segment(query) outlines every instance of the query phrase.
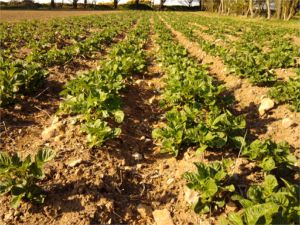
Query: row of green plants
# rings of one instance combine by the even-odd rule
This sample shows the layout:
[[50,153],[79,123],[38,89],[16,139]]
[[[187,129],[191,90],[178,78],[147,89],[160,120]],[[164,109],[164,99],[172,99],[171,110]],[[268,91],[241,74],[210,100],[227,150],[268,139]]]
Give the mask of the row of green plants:
[[128,84],[133,74],[141,72],[144,68],[146,64],[145,60],[145,56],[143,48],[148,37],[149,29],[149,22],[146,17],[141,17],[135,29],[129,32],[124,40],[113,46],[105,60],[101,61],[98,69],[81,74],[74,79],[68,82],[61,94],[65,99],[61,105],[60,112],[74,115],[78,115],[82,125],[82,131],[86,133],[88,142],[90,147],[101,146],[104,141],[110,138],[115,137],[120,135],[121,131],[120,125],[124,119],[124,113],[122,110],[122,103],[120,93]]
[[[32,93],[37,89],[42,80],[46,77],[48,73],[45,67],[54,65],[65,64],[71,61],[76,57],[84,57],[91,56],[94,52],[99,51],[105,46],[112,42],[113,39],[129,28],[133,23],[136,17],[127,15],[122,19],[113,17],[107,20],[106,23],[107,27],[100,32],[96,32],[84,41],[73,44],[62,49],[58,49],[54,47],[50,49],[42,47],[46,44],[42,42],[36,44],[37,47],[24,59],[16,59],[9,54],[9,51],[3,52],[0,57],[0,105],[3,106],[12,103],[21,96]],[[112,26],[112,24],[117,24],[117,26]],[[102,21],[102,27],[105,25]]]
[[59,48],[78,42],[83,41],[95,32],[100,30],[109,26],[114,22],[120,21],[122,17],[121,15],[115,14],[109,15],[97,15],[81,16],[53,19],[46,21],[27,20],[18,22],[17,23],[5,22],[0,23],[0,41],[1,50],[8,49],[14,53],[15,52],[24,47],[31,49],[41,46],[47,47],[51,47],[55,45]]
[[291,77],[286,81],[280,81],[275,84],[271,89],[269,92],[269,96],[271,96],[275,100],[277,104],[283,103],[287,103],[291,105],[291,109],[300,112],[300,100],[299,102],[300,96],[300,68],[298,68],[295,77]]
[[22,199],[23,199],[38,203],[43,203],[46,195],[46,193],[38,183],[45,178],[44,169],[45,164],[51,160],[55,157],[55,152],[48,148],[41,148],[32,159],[31,155],[26,156],[24,160],[16,153],[12,155],[4,152],[0,152],[0,195],[11,194],[11,205],[14,209],[18,207]]
[[[235,151],[239,158],[255,162],[256,167],[253,172],[261,174],[263,178],[262,182],[254,182],[245,189],[241,182],[244,174],[238,174],[235,169],[236,163],[229,159],[225,159],[221,161],[203,162],[195,163],[197,169],[196,172],[188,172],[184,174],[188,187],[199,193],[199,198],[193,206],[195,212],[201,214],[218,215],[226,210],[226,204],[234,201],[238,209],[219,220],[223,224],[296,224],[299,220],[300,213],[299,204],[299,187],[292,184],[292,174],[296,171],[295,164],[296,158],[291,152],[291,146],[284,142],[280,143],[275,143],[270,140],[248,140],[245,128],[247,123],[243,117],[234,115],[230,112],[231,97],[225,94],[227,90],[210,77],[205,65],[199,65],[196,60],[189,56],[184,48],[175,42],[170,31],[160,21],[155,20],[155,29],[158,35],[157,42],[160,47],[158,57],[166,74],[165,80],[166,84],[162,94],[162,104],[166,109],[164,126],[153,130],[153,137],[163,152],[169,152],[176,156],[191,146],[199,152],[208,151]],[[285,178],[288,173],[289,179]]]
[[[264,28],[260,26],[252,24],[253,25],[248,24],[248,30],[234,29],[240,32],[243,31],[236,41],[230,41],[227,46],[217,45],[201,38],[199,36],[195,31],[200,29],[197,26],[191,23],[200,23],[211,29],[202,31],[212,35],[212,32],[216,37],[221,38],[225,37],[222,33],[228,24],[223,22],[222,20],[213,25],[214,18],[206,18],[206,19],[181,15],[180,17],[173,15],[168,15],[163,18],[175,29],[181,32],[192,41],[199,43],[203,50],[212,55],[221,57],[226,65],[228,66],[228,72],[233,73],[244,78],[248,78],[253,84],[260,85],[271,85],[277,81],[276,75],[273,69],[280,68],[297,67],[296,58],[300,56],[297,46],[293,45],[290,37],[285,37],[283,31],[280,29],[272,29]],[[230,29],[236,26],[239,26],[232,22]],[[269,48],[269,50],[265,52],[264,48]],[[266,36],[269,38],[267,42]]]
[[[100,66],[95,70],[81,74],[67,84],[61,94],[65,99],[61,105],[59,113],[66,113],[74,115],[79,115],[79,119],[82,123],[82,131],[87,133],[87,139],[91,147],[100,146],[103,142],[109,138],[117,136],[121,133],[121,129],[117,126],[124,120],[124,115],[122,108],[120,92],[130,83],[132,75],[142,71],[146,65],[144,48],[149,36],[149,19],[146,17],[142,17],[134,29],[130,30],[125,39],[112,47],[106,59],[100,62]],[[11,194],[11,206],[17,209],[22,199],[38,203],[43,203],[46,196],[46,193],[38,183],[45,178],[44,169],[44,165],[55,157],[54,151],[48,148],[44,148],[39,150],[33,158],[29,155],[23,160],[16,154],[11,155],[4,152],[0,152],[0,194]]]

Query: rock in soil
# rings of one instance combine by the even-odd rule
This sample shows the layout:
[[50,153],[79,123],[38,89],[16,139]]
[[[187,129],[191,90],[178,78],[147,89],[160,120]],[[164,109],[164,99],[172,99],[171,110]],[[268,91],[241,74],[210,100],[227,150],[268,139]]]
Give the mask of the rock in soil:
[[156,225],[174,225],[170,212],[166,209],[162,209],[164,210],[157,210],[153,211],[153,216],[156,223]]
[[190,189],[191,188],[185,187],[184,194],[184,198],[187,203],[192,205],[193,204],[197,203],[197,202],[199,198],[199,194],[195,191]]
[[70,167],[74,167],[78,165],[82,162],[82,159],[78,159],[70,161],[66,164]]
[[294,123],[294,121],[289,118],[284,118],[282,121],[282,125],[284,128],[288,128],[292,126]]
[[269,98],[263,98],[261,101],[261,103],[258,110],[260,115],[262,116],[263,115],[269,110],[273,108],[274,106],[275,105],[273,100]]
[[143,218],[151,217],[152,212],[152,208],[149,206],[145,204],[140,204],[137,206],[137,210],[139,213]]

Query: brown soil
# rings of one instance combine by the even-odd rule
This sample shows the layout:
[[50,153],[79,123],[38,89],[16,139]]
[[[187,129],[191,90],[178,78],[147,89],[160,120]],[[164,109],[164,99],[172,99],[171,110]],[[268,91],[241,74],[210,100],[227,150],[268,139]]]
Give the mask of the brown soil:
[[[194,31],[201,37],[202,37],[206,40],[211,42],[215,42],[216,41],[215,38],[210,35],[204,33],[199,30]],[[230,41],[235,42],[239,40],[239,38],[233,35],[227,34],[225,35]],[[210,29],[206,26],[196,23],[189,23],[192,25],[198,27],[202,30],[207,30]],[[224,42],[223,44],[225,44]]]
[[206,26],[196,23],[190,23],[190,24],[200,28],[202,30],[207,30],[210,29]]
[[54,18],[63,17],[75,16],[94,15],[104,14],[119,13],[119,11],[55,11],[51,10],[49,11],[45,10],[41,11],[33,10],[0,10],[0,21],[13,22],[25,20],[35,20],[33,19],[40,20],[46,20]]
[[275,69],[275,72],[278,79],[286,81],[291,77],[297,76],[296,75],[296,74],[293,68],[286,68],[288,69],[278,68],[280,69]]
[[[168,24],[164,21],[166,25],[172,32],[176,38],[189,52],[193,56],[203,63],[208,64],[211,74],[216,77],[216,79],[223,83],[234,96],[236,100],[235,110],[240,114],[245,114],[247,119],[248,128],[256,135],[260,138],[264,138],[268,137],[277,142],[280,141],[286,141],[296,149],[300,148],[300,113],[291,112],[288,105],[284,105],[278,106],[271,110],[266,116],[266,118],[260,118],[258,112],[258,108],[262,98],[266,96],[270,88],[253,86],[245,79],[239,79],[237,76],[226,74],[226,67],[220,58],[206,54],[197,43],[189,41],[183,34],[175,30]],[[294,121],[294,126],[287,128],[282,128],[282,119],[286,118],[288,117]]]

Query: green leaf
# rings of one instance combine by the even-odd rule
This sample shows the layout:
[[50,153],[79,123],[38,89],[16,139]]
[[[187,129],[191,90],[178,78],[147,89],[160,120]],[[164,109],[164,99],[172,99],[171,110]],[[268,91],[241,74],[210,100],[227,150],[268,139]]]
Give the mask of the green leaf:
[[229,224],[232,225],[244,225],[241,215],[238,213],[230,212],[228,215]]
[[11,166],[12,163],[11,160],[10,156],[6,153],[2,152],[1,154],[0,152],[0,166],[1,170],[3,167],[3,169],[8,167]]
[[247,225],[256,225],[256,224],[262,217],[267,221],[271,222],[272,215],[276,214],[278,212],[279,206],[273,203],[263,203],[265,204],[260,204],[256,205],[246,208],[244,213],[245,217],[245,221]]
[[210,197],[214,195],[215,195],[218,190],[218,187],[213,179],[210,178],[206,180],[203,187],[203,193],[205,196],[209,196]]
[[116,122],[119,123],[123,122],[124,118],[124,112],[120,110],[118,110],[113,113],[115,118]]
[[263,182],[262,186],[264,189],[265,194],[270,195],[274,192],[278,185],[277,178],[276,180],[275,176],[271,175],[267,175],[265,178],[264,182]]
[[11,207],[15,209],[19,207],[17,206],[19,206],[22,199],[25,195],[25,193],[21,193],[23,194],[17,195],[12,197],[11,203]]
[[35,160],[38,166],[39,167],[43,165],[45,163],[51,160],[55,157],[55,153],[50,149],[48,148],[44,148],[40,150],[39,150],[35,157]]
[[265,158],[264,158],[262,162],[261,162],[259,166],[265,171],[270,171],[276,168],[276,165],[274,159],[271,157],[267,157]]

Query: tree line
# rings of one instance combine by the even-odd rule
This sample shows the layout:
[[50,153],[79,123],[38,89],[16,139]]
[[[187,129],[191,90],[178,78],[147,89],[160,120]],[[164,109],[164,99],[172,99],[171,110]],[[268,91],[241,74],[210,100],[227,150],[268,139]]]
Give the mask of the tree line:
[[[181,0],[187,7],[195,7],[195,5],[202,11],[217,12],[221,14],[232,15],[244,15],[252,17],[257,16],[265,16],[268,20],[273,16],[278,19],[287,20],[291,19],[299,10],[300,4],[300,0]],[[166,0],[160,0],[158,10],[164,10],[165,6]],[[120,0],[112,0],[113,8],[117,9]],[[80,0],[72,0],[73,8],[77,9],[78,1]],[[133,3],[138,7],[140,3],[140,0],[134,0]],[[84,0],[83,7],[87,8],[88,4],[88,0]],[[51,7],[55,8],[55,0],[51,0]],[[153,6],[154,4],[153,0],[150,0],[149,4]]]

